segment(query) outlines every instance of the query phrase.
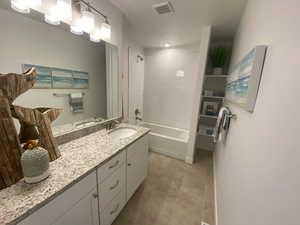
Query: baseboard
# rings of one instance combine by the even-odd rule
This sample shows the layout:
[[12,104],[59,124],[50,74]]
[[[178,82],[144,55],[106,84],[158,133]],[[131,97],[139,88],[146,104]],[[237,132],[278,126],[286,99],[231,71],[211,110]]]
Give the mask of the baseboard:
[[170,157],[181,160],[185,160],[185,156],[178,154],[166,151],[165,149],[157,148],[149,147],[150,151],[156,152]]
[[215,158],[216,152],[214,152],[213,155],[213,172],[214,188],[214,209],[215,225],[218,225],[218,209],[217,205],[218,207],[217,194],[217,186],[216,165]]
[[193,164],[194,162],[194,158],[187,156],[185,158],[185,162],[189,164]]

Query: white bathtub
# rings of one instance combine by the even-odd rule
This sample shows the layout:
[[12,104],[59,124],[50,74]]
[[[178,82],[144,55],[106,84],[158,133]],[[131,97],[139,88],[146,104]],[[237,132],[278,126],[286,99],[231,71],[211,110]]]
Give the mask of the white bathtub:
[[149,146],[150,150],[156,152],[170,156],[178,159],[185,160],[186,155],[187,151],[189,135],[189,131],[181,129],[166,126],[158,124],[145,122],[143,125],[144,126],[151,129],[151,131],[149,135]]

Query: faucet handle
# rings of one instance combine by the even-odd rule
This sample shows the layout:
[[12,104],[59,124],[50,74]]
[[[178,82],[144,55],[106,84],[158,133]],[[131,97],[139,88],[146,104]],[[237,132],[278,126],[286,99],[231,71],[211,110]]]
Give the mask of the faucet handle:
[[140,114],[141,113],[137,107],[135,110],[135,114],[136,116]]

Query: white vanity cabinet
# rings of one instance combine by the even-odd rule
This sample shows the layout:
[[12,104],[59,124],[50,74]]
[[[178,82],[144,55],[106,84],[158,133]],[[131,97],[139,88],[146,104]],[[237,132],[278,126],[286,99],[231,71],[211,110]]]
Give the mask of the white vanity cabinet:
[[148,137],[146,135],[133,143],[125,150],[114,157],[98,169],[97,173],[98,181],[99,204],[100,220],[100,225],[111,225],[115,219],[119,214],[127,202],[132,196],[138,187],[146,177],[148,164]]
[[96,176],[96,172],[93,172],[87,176],[57,197],[41,208],[25,219],[21,221],[18,225],[84,225],[99,225],[98,209],[98,205]]
[[134,193],[141,183],[143,182],[147,175],[148,161],[148,135],[145,135],[145,136],[141,138],[135,142],[127,148],[127,201],[131,198]]
[[66,190],[44,206],[22,221],[17,225],[111,225],[115,219],[119,214],[127,202],[132,196],[138,187],[146,177],[148,164],[148,138],[146,134],[124,150],[115,155],[94,171]]

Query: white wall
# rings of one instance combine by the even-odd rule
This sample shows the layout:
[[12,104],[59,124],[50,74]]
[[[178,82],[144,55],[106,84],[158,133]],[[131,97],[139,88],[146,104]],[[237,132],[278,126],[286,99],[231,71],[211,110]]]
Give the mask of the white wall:
[[[195,86],[198,74],[198,68],[200,52],[199,47],[199,43],[191,45],[166,49],[145,49],[145,82],[144,105],[144,115],[145,121],[156,123],[189,130],[190,126],[192,111],[193,100],[195,91]],[[179,70],[183,70],[186,75],[183,77],[177,77],[175,73]]]
[[[51,26],[45,23],[41,23],[28,18],[22,15],[4,10],[0,10],[0,26],[4,32],[1,32],[0,39],[0,47],[2,54],[2,58],[0,62],[1,73],[17,72],[21,72],[21,65],[25,63],[83,71],[89,72],[90,80],[90,85],[89,89],[79,90],[74,89],[66,90],[42,89],[32,89],[19,97],[15,103],[23,106],[32,107],[37,107],[42,106],[64,108],[64,113],[57,119],[56,124],[66,123],[90,117],[99,116],[106,117],[106,83],[105,60],[105,49],[103,44],[95,44],[81,37],[76,36],[57,27]],[[82,92],[86,92],[84,99],[84,113],[72,114],[70,110],[67,97],[53,97],[54,92],[59,93]]]
[[188,148],[185,160],[188,163],[193,163],[196,149],[197,136],[197,127],[198,127],[201,102],[201,97],[203,90],[204,79],[206,67],[207,67],[207,62],[210,43],[211,35],[211,26],[207,26],[202,29],[201,40],[200,47],[199,45],[200,53],[199,62],[197,76],[194,82],[196,86],[195,87],[194,96],[192,96],[192,109],[190,122]]
[[299,225],[300,180],[299,175],[300,167],[299,134],[300,114],[299,100],[300,96],[299,87],[300,82],[299,69],[300,49],[299,45],[300,31],[298,27],[300,3],[298,0],[288,0],[284,1],[274,0],[252,0],[248,3],[236,36],[232,64],[234,64],[256,45],[265,44],[269,46],[255,109],[253,115],[233,105],[229,105],[238,118],[232,124],[226,145],[219,144],[215,156],[218,221],[218,225]]

